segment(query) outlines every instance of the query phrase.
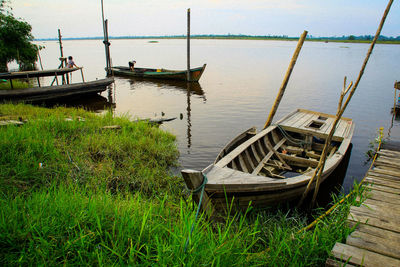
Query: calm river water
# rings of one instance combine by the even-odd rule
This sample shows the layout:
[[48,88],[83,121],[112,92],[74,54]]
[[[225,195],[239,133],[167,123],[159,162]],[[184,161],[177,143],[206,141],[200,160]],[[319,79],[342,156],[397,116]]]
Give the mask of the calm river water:
[[[283,41],[221,40],[191,40],[191,66],[196,67],[207,63],[206,69],[198,85],[194,85],[189,95],[185,83],[171,83],[140,81],[117,77],[111,94],[115,103],[115,113],[122,114],[129,113],[132,117],[147,118],[178,117],[173,121],[165,123],[162,128],[176,134],[180,156],[180,163],[183,168],[202,169],[212,162],[222,147],[239,133],[252,126],[262,128],[274,101],[297,42]],[[344,75],[350,81],[355,81],[369,46],[368,44],[354,44],[307,42],[304,45],[275,118],[275,121],[297,108],[304,108],[329,113],[335,113],[340,92],[342,88]],[[346,176],[343,185],[346,191],[350,190],[354,179],[361,180],[367,169],[365,153],[369,148],[369,144],[377,135],[377,129],[382,126],[391,139],[400,139],[399,121],[394,120],[393,129],[391,111],[394,95],[393,85],[396,79],[400,79],[400,71],[398,64],[400,53],[400,45],[376,45],[375,49],[359,86],[344,115],[353,119],[356,126],[355,133],[352,140],[353,146]],[[149,40],[111,40],[111,53],[113,65],[128,65],[129,60],[135,59],[137,67],[180,69],[186,69],[186,40],[166,40],[160,39],[158,43],[149,43]],[[85,80],[91,80],[104,77],[105,56],[103,42],[98,40],[63,41],[64,54],[73,56],[78,66],[84,66]],[[46,47],[41,53],[44,69],[58,68],[59,47],[57,41],[37,42]],[[109,93],[103,92],[103,98],[95,98],[92,102],[105,103]],[[80,74],[73,73],[73,81],[80,81]],[[103,105],[96,105],[94,109],[103,110]]]

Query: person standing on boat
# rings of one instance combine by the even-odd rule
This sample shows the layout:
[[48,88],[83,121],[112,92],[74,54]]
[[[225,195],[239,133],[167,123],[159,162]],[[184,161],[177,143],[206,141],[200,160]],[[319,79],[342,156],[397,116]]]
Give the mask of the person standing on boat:
[[134,71],[134,66],[136,62],[135,60],[131,60],[133,61],[129,61],[129,67],[131,71]]
[[70,56],[69,55],[66,67],[68,68],[72,68],[74,67],[79,68],[75,63],[73,60],[73,58],[74,57]]

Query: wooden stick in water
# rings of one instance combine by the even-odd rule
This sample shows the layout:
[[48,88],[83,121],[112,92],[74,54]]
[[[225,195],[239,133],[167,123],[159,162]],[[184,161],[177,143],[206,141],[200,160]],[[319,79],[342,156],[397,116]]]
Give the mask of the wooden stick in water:
[[297,46],[290,63],[284,78],[273,106],[271,109],[269,116],[264,126],[264,129],[268,127],[271,123],[274,116],[277,110],[284,93],[290,77],[297,59],[306,37],[308,32],[306,31],[305,30],[299,39]]
[[300,199],[299,205],[301,205],[305,198],[311,188],[311,185],[316,177],[317,177],[316,187],[314,191],[313,199],[311,205],[313,207],[318,191],[320,182],[320,178],[326,161],[327,148],[331,141],[337,125],[347,106],[355,92],[362,77],[367,64],[376,42],[379,36],[383,26],[388,13],[393,2],[393,0],[389,0],[389,2],[384,13],[377,31],[368,51],[356,81],[351,90],[344,104],[336,115],[336,119],[328,136],[326,140],[319,164],[315,171],[314,175],[310,180],[305,191],[302,196],[301,201]]
[[187,82],[189,82],[191,81],[190,66],[190,7],[187,11]]

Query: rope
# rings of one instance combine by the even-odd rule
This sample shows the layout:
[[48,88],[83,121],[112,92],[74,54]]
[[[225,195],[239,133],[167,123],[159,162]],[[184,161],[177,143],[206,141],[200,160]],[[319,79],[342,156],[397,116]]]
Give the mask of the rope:
[[194,222],[192,224],[189,236],[188,237],[185,244],[184,253],[185,251],[186,253],[189,242],[191,236],[194,229],[195,223],[196,223],[201,206],[204,192],[205,186],[208,181],[207,177],[204,173],[203,176],[203,182],[200,186],[193,190],[190,190],[191,193],[197,193],[201,191],[200,198],[198,206],[196,213]]
[[287,140],[292,143],[295,144],[302,146],[302,147],[308,144],[310,144],[310,142],[305,141],[297,139],[294,138],[287,133],[280,125],[276,125],[279,130],[280,130],[284,137],[286,137]]

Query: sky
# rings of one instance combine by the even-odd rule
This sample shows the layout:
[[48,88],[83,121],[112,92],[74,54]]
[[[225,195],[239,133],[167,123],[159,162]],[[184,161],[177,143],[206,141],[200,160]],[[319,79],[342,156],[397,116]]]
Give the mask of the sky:
[[[374,35],[387,4],[388,0],[247,0],[104,0],[105,17],[109,22],[109,36],[147,36],[180,35],[186,34],[187,9],[191,8],[191,34],[237,34],[260,35],[285,35],[293,37],[300,36],[305,29],[314,37],[353,35]],[[103,35],[103,30],[101,14],[101,0],[11,0],[12,11],[15,16],[23,19],[32,25],[32,32],[35,38],[57,38],[59,28],[64,38],[75,37],[95,37]],[[395,37],[400,36],[400,1],[394,1],[391,10],[383,28],[382,35]]]

